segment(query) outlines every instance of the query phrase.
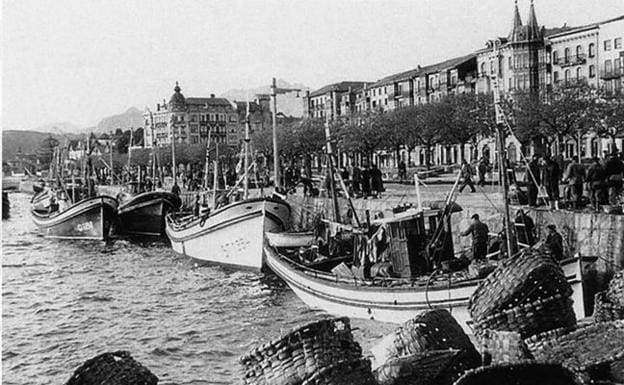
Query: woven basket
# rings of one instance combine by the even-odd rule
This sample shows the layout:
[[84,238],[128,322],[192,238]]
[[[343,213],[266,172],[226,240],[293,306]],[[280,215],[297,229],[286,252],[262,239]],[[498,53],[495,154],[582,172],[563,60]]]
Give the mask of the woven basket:
[[491,364],[514,362],[532,358],[532,357],[520,334],[516,332],[486,330],[478,336],[481,354],[486,364],[493,363]]
[[607,366],[611,363],[624,357],[624,321],[615,321],[606,323],[594,324],[581,328],[545,343],[542,348],[534,353],[536,359],[548,361],[555,360],[562,363],[566,367],[580,374],[590,374],[590,378],[596,374],[595,368]]
[[282,337],[254,349],[240,359],[244,384],[258,384],[291,385],[300,384],[303,380],[321,369],[341,361],[354,361],[360,359],[362,350],[359,344],[353,341],[349,319],[345,317],[320,320],[295,329]]
[[371,370],[370,360],[365,359],[351,361],[344,361],[331,365],[319,370],[308,377],[301,385],[352,385],[356,384],[367,385],[377,385]]
[[571,332],[575,330],[576,326],[570,327],[563,327],[554,329],[534,335],[525,339],[524,342],[527,347],[533,356],[540,351],[544,346],[549,344],[553,340]]
[[118,352],[105,353],[88,360],[78,368],[67,382],[66,385],[132,384],[143,385],[156,385],[159,379],[145,367],[133,359],[129,352],[125,351],[116,351]]
[[482,385],[487,384],[516,385],[571,385],[579,383],[577,376],[572,372],[556,363],[543,362],[525,361],[526,362],[507,363],[481,367],[466,372],[459,380],[455,382],[455,385]]
[[621,307],[624,307],[624,270],[621,270],[613,276],[609,284],[606,296],[609,301],[610,302]]
[[496,269],[486,278],[481,282],[471,297],[469,303],[469,309],[472,320],[476,323],[489,316],[525,303],[529,303],[559,294],[565,297],[571,296],[572,291],[561,268],[551,257],[531,249],[527,249],[515,258],[502,261]]
[[438,378],[444,371],[449,369],[455,359],[461,351],[459,350],[440,350],[422,353],[418,353],[398,358],[393,358],[377,369],[374,373],[377,381],[379,385],[418,385],[439,384]]
[[473,325],[476,334],[481,334],[487,329],[499,331],[507,331],[518,332],[523,339],[544,332],[554,329],[565,327],[573,327],[576,323],[575,314],[572,305],[572,300],[559,294],[552,297],[541,300],[537,300],[531,303],[521,305],[492,315],[483,319],[479,322]]
[[594,304],[594,309],[593,318],[595,323],[606,322],[624,319],[624,306],[621,306],[610,301],[608,296],[608,292],[600,292],[595,295]]

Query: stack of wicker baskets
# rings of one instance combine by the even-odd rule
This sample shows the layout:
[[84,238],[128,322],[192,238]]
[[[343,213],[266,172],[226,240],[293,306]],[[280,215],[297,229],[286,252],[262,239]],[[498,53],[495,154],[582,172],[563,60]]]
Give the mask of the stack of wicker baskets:
[[316,385],[327,384],[338,385],[351,383],[374,384],[369,361],[362,358],[362,351],[360,345],[353,340],[349,319],[345,317],[326,319],[314,322],[295,329],[282,337],[254,349],[240,359],[243,370],[244,384],[265,385],[296,385],[303,384]]
[[595,322],[606,322],[615,320],[624,319],[624,269],[616,274],[611,280],[607,291],[596,293],[594,304],[594,312],[593,317]]
[[159,379],[148,369],[133,358],[129,352],[125,351],[118,351],[116,352],[104,353],[88,360],[76,370],[65,385],[94,385],[105,384],[116,385],[129,384],[156,385]]
[[480,364],[480,356],[472,343],[461,327],[448,311],[441,309],[437,309],[426,312],[407,322],[400,327],[393,333],[387,336],[372,350],[379,365],[375,371],[378,382],[384,385],[419,384],[450,384],[460,376],[463,372]]
[[483,280],[470,299],[469,308],[475,332],[478,336],[487,330],[510,331],[517,332],[524,338],[554,329],[574,326],[576,321],[570,298],[572,291],[560,266],[551,258],[535,250],[526,250],[517,257],[503,261],[487,278]]
[[573,385],[578,383],[578,380],[574,373],[556,363],[528,361],[524,361],[477,368],[466,372],[454,385],[473,385],[494,384],[517,385]]

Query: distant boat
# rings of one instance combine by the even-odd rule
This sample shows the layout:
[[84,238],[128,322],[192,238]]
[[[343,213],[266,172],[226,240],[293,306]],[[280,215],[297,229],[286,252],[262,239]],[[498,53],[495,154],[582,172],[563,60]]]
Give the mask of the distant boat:
[[168,214],[166,222],[166,231],[174,251],[203,262],[220,264],[259,270],[264,266],[263,249],[265,231],[276,232],[285,230],[289,219],[291,210],[289,205],[283,200],[276,198],[252,198],[235,202],[218,209],[206,216],[197,217],[190,215],[181,217],[173,214]]
[[67,209],[60,211],[47,212],[42,210],[41,207],[33,206],[31,210],[34,223],[38,226],[39,230],[45,237],[52,238],[84,240],[104,240],[108,239],[111,226],[115,219],[118,203],[116,199],[108,196],[98,196],[93,198],[88,198],[71,205]]
[[8,192],[4,191],[2,191],[2,219],[8,219],[10,216],[10,203],[9,199]]
[[316,239],[315,235],[313,231],[305,231],[303,232],[281,232],[277,233],[273,232],[267,232],[266,235],[268,243],[272,246],[278,248],[291,248],[308,247],[314,244]]
[[165,218],[168,213],[178,211],[181,205],[181,199],[176,195],[170,192],[160,191],[149,191],[132,196],[126,200],[121,202],[118,209],[118,214],[121,233],[125,234],[134,235],[160,236],[165,235]]

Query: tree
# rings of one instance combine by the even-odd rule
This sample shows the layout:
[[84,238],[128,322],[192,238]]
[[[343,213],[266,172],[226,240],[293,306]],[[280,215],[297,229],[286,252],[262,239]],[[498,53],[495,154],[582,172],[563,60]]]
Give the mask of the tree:
[[48,165],[52,162],[55,148],[59,145],[59,141],[50,135],[42,141],[37,151],[37,157],[43,168],[50,166]]
[[436,144],[440,142],[442,135],[448,129],[451,117],[446,115],[447,109],[442,103],[430,103],[419,106],[407,107],[413,110],[413,120],[415,124],[414,129],[415,139],[425,151],[425,164],[428,170],[431,165],[430,159],[431,150]]
[[380,149],[384,139],[384,129],[387,125],[386,118],[382,112],[364,112],[341,122],[335,134],[342,148],[345,150],[363,154],[372,160],[372,155],[375,151]]

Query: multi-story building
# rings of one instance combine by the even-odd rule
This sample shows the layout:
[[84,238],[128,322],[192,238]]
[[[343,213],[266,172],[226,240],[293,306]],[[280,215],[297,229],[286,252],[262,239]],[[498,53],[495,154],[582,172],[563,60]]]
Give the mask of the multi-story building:
[[619,17],[599,24],[600,29],[598,47],[599,75],[600,81],[604,84],[604,88],[608,93],[621,91],[624,75],[624,16]]
[[[304,98],[304,117],[319,118],[328,118],[331,120],[355,111],[355,102],[356,104],[355,90],[362,88],[366,82],[356,81],[345,81],[339,83],[331,84],[312,92],[307,92]],[[342,95],[347,94],[354,94],[343,101]],[[348,112],[344,109],[348,108]]]
[[570,28],[558,33],[548,36],[548,42],[550,49],[552,68],[552,83],[555,87],[575,82],[585,82],[590,85],[596,87],[599,85],[599,78],[597,74],[598,63],[598,46],[599,24],[593,24],[591,25],[575,28]]
[[208,97],[184,97],[177,82],[174,91],[168,103],[157,104],[155,111],[148,111],[144,113],[145,129],[145,143],[146,147],[166,145],[171,143],[172,135],[174,135],[176,143],[188,143],[193,144],[207,142],[210,133],[211,140],[221,143],[226,143],[230,145],[238,145],[241,139],[240,135],[239,114],[235,106],[224,98],[218,98],[213,94]]

